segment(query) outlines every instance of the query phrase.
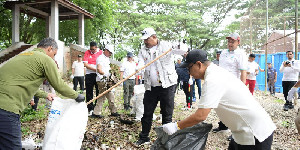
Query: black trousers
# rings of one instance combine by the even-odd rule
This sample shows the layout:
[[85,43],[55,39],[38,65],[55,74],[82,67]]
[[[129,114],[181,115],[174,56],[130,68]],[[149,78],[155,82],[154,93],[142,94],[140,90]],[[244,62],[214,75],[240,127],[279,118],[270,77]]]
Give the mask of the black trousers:
[[21,140],[22,136],[21,131],[20,116],[17,114],[0,109],[0,150],[21,150],[22,148]]
[[[96,89],[96,96],[98,96],[99,92],[98,87],[96,81],[96,75],[97,77],[96,73],[92,73],[90,74],[86,74],[85,77],[86,94],[86,102],[91,101],[89,100],[93,99],[93,90],[95,86]],[[87,107],[88,107],[88,111],[89,111],[93,110],[95,106],[94,103],[90,103]]]
[[286,104],[289,104],[289,101],[287,101],[287,98],[289,90],[295,85],[297,81],[282,81],[283,92],[286,102]]
[[149,133],[151,129],[152,123],[153,114],[156,107],[158,103],[159,100],[160,102],[160,111],[162,115],[162,124],[164,124],[172,122],[172,118],[174,106],[174,97],[176,88],[176,84],[164,89],[162,86],[156,87],[151,87],[151,92],[150,90],[146,90],[144,96],[143,102],[144,106],[144,112],[143,116],[141,120],[142,126],[142,131],[139,135],[140,139],[148,141],[149,139]]
[[84,88],[84,76],[75,76],[73,80],[73,88],[76,92],[77,90],[77,86],[79,82],[80,87],[80,91],[81,89],[83,92]]
[[243,145],[237,144],[234,140],[234,139],[231,140],[229,144],[228,150],[271,150],[271,148],[273,140],[273,132],[267,139],[262,142],[259,142],[255,137],[255,145]]
[[189,83],[187,81],[183,81],[183,87],[182,85],[183,89],[183,90],[185,94],[186,98],[186,105],[189,109],[192,105],[193,91],[193,85],[189,86]]
[[36,110],[38,105],[39,99],[38,97],[34,96],[34,102],[36,104],[32,106],[32,109]]

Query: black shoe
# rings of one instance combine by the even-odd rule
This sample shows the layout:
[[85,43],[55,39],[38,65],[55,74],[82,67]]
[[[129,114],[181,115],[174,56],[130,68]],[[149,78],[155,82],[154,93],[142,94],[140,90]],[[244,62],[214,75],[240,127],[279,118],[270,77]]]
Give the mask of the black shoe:
[[150,140],[146,140],[140,139],[136,142],[135,141],[135,145],[138,146],[149,144],[150,144]]
[[120,114],[116,112],[117,113],[111,113],[111,116],[117,117],[121,115]]
[[103,118],[105,116],[92,114],[90,117],[93,118]]
[[232,139],[232,135],[230,135],[227,139],[227,141],[231,141]]
[[289,109],[293,109],[294,107],[294,105],[290,103],[288,106]]
[[283,109],[284,111],[288,111],[289,107],[289,105],[288,104],[284,104]]
[[212,130],[213,133],[222,132],[228,131],[228,127],[227,129],[222,129],[218,127]]

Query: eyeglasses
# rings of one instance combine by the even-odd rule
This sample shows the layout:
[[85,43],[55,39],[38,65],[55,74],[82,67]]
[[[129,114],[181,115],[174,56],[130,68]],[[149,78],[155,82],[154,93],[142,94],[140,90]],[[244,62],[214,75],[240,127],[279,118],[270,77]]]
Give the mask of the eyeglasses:
[[190,70],[193,66],[195,63],[191,64],[193,65],[187,67],[187,68],[190,73]]

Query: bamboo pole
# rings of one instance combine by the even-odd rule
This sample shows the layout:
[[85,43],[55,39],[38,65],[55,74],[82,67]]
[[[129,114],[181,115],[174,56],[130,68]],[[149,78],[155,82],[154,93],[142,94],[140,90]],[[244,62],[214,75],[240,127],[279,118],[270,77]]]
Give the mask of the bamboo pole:
[[173,49],[169,49],[169,50],[165,52],[150,62],[144,66],[139,69],[135,72],[128,76],[127,78],[123,79],[108,89],[102,93],[100,94],[99,95],[88,102],[86,103],[87,105],[93,102],[97,99],[101,97],[111,91],[111,90],[119,85],[130,78],[131,77],[139,72],[151,64],[159,59],[163,56],[170,52]]

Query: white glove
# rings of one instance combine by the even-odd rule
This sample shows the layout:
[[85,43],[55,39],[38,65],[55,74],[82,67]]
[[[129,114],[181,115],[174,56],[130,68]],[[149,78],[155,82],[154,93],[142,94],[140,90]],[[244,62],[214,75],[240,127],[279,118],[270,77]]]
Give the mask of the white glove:
[[193,85],[193,79],[191,77],[188,82],[190,85]]
[[287,100],[291,102],[292,101],[295,94],[296,92],[297,94],[298,88],[296,87],[292,87],[288,93],[288,95]]
[[176,121],[175,123],[171,123],[165,124],[163,126],[163,131],[164,131],[169,135],[171,135],[175,133],[175,131],[176,133],[178,129],[179,129]]
[[72,80],[74,79],[74,75],[72,74],[70,77],[71,81]]

